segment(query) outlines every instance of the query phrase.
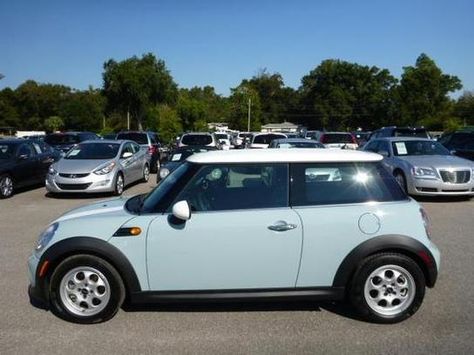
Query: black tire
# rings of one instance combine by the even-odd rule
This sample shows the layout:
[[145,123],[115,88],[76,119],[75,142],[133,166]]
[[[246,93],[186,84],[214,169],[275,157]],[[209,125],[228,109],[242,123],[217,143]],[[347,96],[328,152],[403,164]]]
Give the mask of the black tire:
[[[125,288],[122,280],[119,274],[111,264],[101,258],[90,255],[81,255],[83,254],[69,257],[62,261],[55,269],[52,274],[49,290],[51,311],[59,317],[67,321],[75,323],[88,324],[103,322],[112,318],[117,312],[123,303],[125,296]],[[78,305],[86,302],[82,302],[79,295],[75,304],[72,298],[75,294],[68,288],[63,287],[64,292],[61,292],[61,286],[64,286],[64,278],[74,272],[80,273],[80,270],[90,270],[97,270],[101,275],[99,281],[102,281],[102,277],[107,280],[108,287],[104,293],[110,292],[107,302],[97,305],[98,309],[96,314],[80,313],[82,308]],[[94,291],[90,292],[91,304],[100,297],[94,298]],[[66,293],[71,293],[68,298],[65,295]],[[92,305],[91,311],[96,311]],[[92,280],[93,273],[89,278]],[[95,290],[96,294],[100,291]],[[89,308],[84,311],[88,312]],[[86,278],[84,282],[88,282]],[[77,290],[81,290],[78,286]]]
[[14,184],[13,180],[10,175],[6,174],[0,176],[0,199],[5,199],[10,197],[13,196],[14,188]]
[[143,170],[143,176],[142,181],[146,183],[149,179],[150,169],[148,165],[149,164],[145,164]]
[[[362,318],[369,321],[377,323],[396,323],[408,318],[416,312],[422,303],[424,297],[426,284],[424,274],[416,262],[410,258],[402,254],[392,253],[379,253],[364,259],[356,271],[351,283],[349,290],[349,295],[350,301]],[[392,280],[388,281],[388,286],[384,285],[386,284],[385,276],[391,270],[395,270],[395,275],[392,274]],[[384,280],[379,277],[381,283],[377,285],[378,279],[373,273],[378,273],[380,269],[383,273]],[[402,281],[404,277],[407,286],[399,286],[398,283]],[[396,273],[403,269],[400,280]],[[387,298],[391,302],[390,306],[387,302]],[[379,302],[377,297],[383,298]]]
[[[114,190],[113,194],[116,196],[121,196],[123,192],[125,187],[125,183],[123,174],[120,171],[115,178],[114,186]],[[122,183],[121,187],[120,185],[120,180]]]
[[393,175],[405,193],[408,193],[406,178],[403,172],[399,170],[396,170]]

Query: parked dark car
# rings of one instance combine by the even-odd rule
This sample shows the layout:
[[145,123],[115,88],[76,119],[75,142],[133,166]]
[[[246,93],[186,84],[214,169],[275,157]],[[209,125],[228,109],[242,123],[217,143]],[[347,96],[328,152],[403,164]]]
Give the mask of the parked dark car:
[[64,154],[68,152],[74,145],[82,142],[88,140],[95,140],[100,138],[97,134],[90,132],[65,132],[63,133],[54,133],[46,135],[44,141],[52,147],[60,151]]
[[392,126],[388,127],[383,127],[377,130],[373,131],[368,140],[376,138],[391,137],[409,137],[426,138],[430,139],[431,137],[428,131],[423,127],[403,127]]
[[150,156],[150,171],[154,173],[158,172],[160,168],[160,162],[165,156],[166,151],[163,148],[157,133],[148,131],[123,131],[118,133],[116,137],[117,140],[130,140],[134,141],[147,151]]
[[157,175],[157,183],[163,179],[173,171],[180,165],[190,156],[196,153],[203,153],[209,151],[218,150],[218,148],[210,146],[185,146],[178,148],[174,149],[169,155],[168,161],[167,161],[161,165],[159,172]]
[[437,140],[442,144],[455,155],[464,158],[471,160],[474,160],[474,130],[467,130],[463,131],[458,131],[451,133],[445,134]]
[[7,198],[13,195],[14,191],[18,188],[39,184],[43,184],[50,165],[60,159],[60,153],[51,148],[47,143],[21,139],[0,140],[0,198]]

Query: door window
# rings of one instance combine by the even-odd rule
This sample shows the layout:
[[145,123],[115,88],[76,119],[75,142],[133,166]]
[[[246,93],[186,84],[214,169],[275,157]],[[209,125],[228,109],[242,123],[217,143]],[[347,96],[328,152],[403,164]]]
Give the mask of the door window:
[[29,144],[22,144],[19,149],[17,155],[20,156],[25,156],[29,158],[33,156],[34,155],[34,151],[32,146]]
[[134,149],[133,151],[132,144],[130,143],[125,143],[125,144],[123,148],[121,156],[123,157],[125,153],[131,153],[133,156],[134,152]]
[[266,208],[286,207],[288,203],[288,168],[286,164],[257,164],[216,165],[203,166],[174,201],[187,200],[193,211],[212,211]]
[[313,164],[293,164],[291,172],[292,176],[291,195],[291,202],[292,206],[299,206],[333,204],[361,203],[372,201],[388,201],[403,200],[407,198],[393,177],[378,163],[317,163]]

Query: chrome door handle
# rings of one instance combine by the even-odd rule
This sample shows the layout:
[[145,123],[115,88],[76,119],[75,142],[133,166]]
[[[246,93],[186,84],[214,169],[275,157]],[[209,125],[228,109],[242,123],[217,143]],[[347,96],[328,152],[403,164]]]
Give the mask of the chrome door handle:
[[295,224],[288,223],[284,221],[276,221],[275,224],[268,226],[268,229],[279,232],[291,230],[297,228],[297,225]]

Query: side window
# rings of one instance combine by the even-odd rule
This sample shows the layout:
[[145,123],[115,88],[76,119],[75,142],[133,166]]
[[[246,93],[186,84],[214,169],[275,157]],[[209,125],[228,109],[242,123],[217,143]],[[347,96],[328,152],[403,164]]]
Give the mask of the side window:
[[132,145],[132,150],[133,154],[134,154],[140,151],[141,147],[137,144],[135,143],[130,144]]
[[372,201],[384,201],[405,200],[406,196],[392,176],[378,163],[316,163],[312,164],[292,164],[291,171],[292,180],[290,198],[292,206],[300,206],[334,204],[362,203]]
[[365,149],[367,151],[373,152],[377,152],[378,148],[379,141],[375,140],[374,141],[370,141]]
[[390,147],[388,142],[386,141],[380,141],[378,146],[377,148],[377,152],[383,151],[387,151],[385,152],[389,153],[389,157],[391,155],[390,152]]
[[193,211],[212,211],[267,208],[288,207],[288,164],[251,164],[225,165],[217,164],[202,167],[174,201],[187,200]]
[[31,144],[25,143],[27,144],[22,144],[19,148],[17,154],[18,157],[22,156],[31,157],[35,155],[34,149],[33,148]]
[[133,156],[134,152],[132,146],[132,144],[130,143],[125,143],[125,145],[124,145],[122,150],[121,157],[124,157],[124,154],[127,153],[131,153]]
[[41,154],[43,153],[41,147],[40,149],[40,145],[38,143],[34,142],[32,143],[35,150],[36,154]]

